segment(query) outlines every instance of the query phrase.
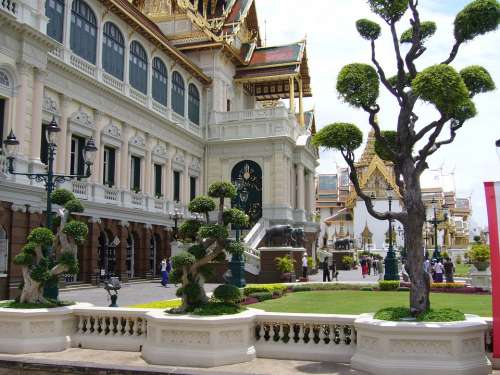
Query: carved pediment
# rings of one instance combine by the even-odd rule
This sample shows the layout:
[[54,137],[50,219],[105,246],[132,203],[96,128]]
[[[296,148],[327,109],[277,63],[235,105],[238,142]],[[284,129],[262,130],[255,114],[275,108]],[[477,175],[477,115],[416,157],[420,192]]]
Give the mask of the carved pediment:
[[196,157],[193,157],[191,163],[190,167],[191,169],[199,171],[201,169],[200,164],[200,159]]
[[137,136],[133,136],[129,141],[129,144],[133,146],[141,148],[145,148],[146,147],[146,143],[145,138],[139,135],[135,135]]
[[167,158],[168,156],[168,152],[166,146],[159,144],[158,144],[153,148],[152,153],[155,155],[163,158]]
[[80,110],[76,112],[75,112],[71,115],[70,120],[71,122],[89,129],[95,129],[95,125],[93,119],[86,113]]
[[184,164],[185,161],[184,154],[182,151],[177,151],[174,158],[174,162],[175,162],[179,164]]
[[56,114],[57,112],[57,105],[55,100],[50,97],[46,96],[44,96],[43,100],[43,104],[42,106],[43,110],[51,113]]
[[102,132],[103,134],[119,140],[121,139],[121,129],[116,125],[112,123],[110,123],[104,128]]

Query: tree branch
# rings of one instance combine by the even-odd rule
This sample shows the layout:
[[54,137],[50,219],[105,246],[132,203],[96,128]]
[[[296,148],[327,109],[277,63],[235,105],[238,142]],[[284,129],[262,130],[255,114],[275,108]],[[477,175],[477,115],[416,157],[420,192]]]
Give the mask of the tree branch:
[[436,146],[436,140],[440,134],[446,122],[446,119],[442,118],[438,121],[433,133],[429,137],[427,144],[420,150],[416,159],[417,161],[416,170],[418,174],[422,173],[427,166],[426,160],[428,156],[436,151],[432,149]]
[[450,136],[448,139],[441,141],[435,143],[433,148],[432,146],[427,155],[428,156],[429,156],[435,153],[438,149],[444,145],[451,144],[454,140],[456,136],[457,132],[457,130],[461,128],[463,126],[464,122],[459,122],[453,119],[450,125]]
[[386,148],[390,155],[392,160],[397,160],[398,156],[391,147],[390,148],[385,137],[382,136],[380,127],[376,120],[376,116],[380,110],[380,106],[376,105],[370,108],[368,107],[363,107],[364,110],[369,113],[369,123],[374,130],[374,134],[377,141],[378,141]]
[[440,120],[434,121],[423,128],[413,137],[413,141],[412,143],[413,145],[417,143],[420,140],[429,132],[436,128],[442,119],[442,117]]
[[452,48],[452,49],[448,58],[440,64],[449,64],[454,60],[457,55],[459,48],[463,42],[456,41]]
[[374,40],[371,40],[372,60],[373,63],[376,67],[381,81],[390,93],[394,96],[395,96],[399,104],[403,103],[402,102],[402,99],[398,93],[391,84],[387,81],[385,73],[376,58],[375,48],[375,44]]
[[417,70],[414,61],[424,53],[425,49],[422,44],[420,38],[420,19],[417,7],[418,2],[410,1],[409,5],[413,15],[413,19],[411,21],[413,31],[412,34],[412,45],[405,58],[406,65],[408,69],[411,78],[413,79],[417,74]]
[[360,198],[364,200],[367,210],[369,214],[379,220],[384,220],[395,219],[401,222],[406,222],[407,215],[403,212],[388,212],[382,213],[375,210],[373,205],[372,198],[365,194],[361,189],[354,162],[354,156],[352,152],[345,150],[341,150],[341,153],[349,167],[350,170],[349,175],[354,187],[357,194]]
[[392,37],[394,48],[396,55],[397,61],[398,75],[398,80],[396,88],[398,93],[402,96],[404,102],[406,99],[406,95],[403,90],[404,88],[404,83],[406,79],[405,75],[404,64],[401,53],[399,44],[399,40],[397,34],[394,22],[390,22],[390,26]]

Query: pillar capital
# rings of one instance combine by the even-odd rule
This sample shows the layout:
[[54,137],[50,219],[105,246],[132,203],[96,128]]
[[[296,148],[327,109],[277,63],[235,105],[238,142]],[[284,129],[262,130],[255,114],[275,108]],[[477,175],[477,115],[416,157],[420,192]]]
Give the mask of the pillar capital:
[[27,206],[25,205],[12,204],[11,206],[11,210],[14,212],[18,212],[25,213],[27,212]]
[[26,75],[30,74],[33,70],[33,66],[25,62],[18,62],[16,65],[16,69],[19,75]]
[[47,79],[48,75],[47,71],[39,68],[35,68],[34,71],[34,79],[39,82],[45,84]]

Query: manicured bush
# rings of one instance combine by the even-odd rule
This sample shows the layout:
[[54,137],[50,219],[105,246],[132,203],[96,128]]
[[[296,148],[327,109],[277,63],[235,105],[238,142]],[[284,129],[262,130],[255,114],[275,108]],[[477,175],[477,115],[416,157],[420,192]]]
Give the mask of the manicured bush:
[[254,293],[265,292],[269,292],[273,294],[277,294],[281,295],[285,293],[286,292],[288,288],[286,285],[282,284],[252,284],[248,285],[244,288],[243,293],[246,297]]
[[62,189],[57,189],[51,193],[51,199],[53,203],[62,206],[64,206],[68,201],[75,200],[76,198],[74,194],[68,190],[64,189],[60,188]]
[[465,288],[466,287],[465,283],[431,283],[431,289],[434,288],[444,289],[448,289]]
[[403,318],[407,318],[412,316],[411,315],[409,308],[400,306],[398,307],[390,307],[381,309],[377,311],[374,315],[374,319],[384,320],[391,321],[399,321]]
[[292,286],[292,291],[295,292],[299,292],[312,291],[313,289],[307,285],[296,285]]
[[373,288],[371,287],[362,287],[361,286],[360,291],[373,291]]
[[234,304],[229,304],[221,302],[219,303],[209,303],[196,308],[191,312],[195,315],[208,316],[227,315],[236,314],[245,310],[245,308],[239,306]]
[[207,225],[202,225],[198,231],[198,235],[202,238],[211,238],[224,239],[228,237],[228,233],[227,228],[222,225],[216,224],[205,224]]
[[322,128],[314,135],[313,140],[314,145],[323,147],[327,149],[346,150],[354,151],[356,149],[362,144],[363,138],[363,134],[354,124],[346,123],[333,123]]
[[359,19],[356,23],[356,28],[358,32],[364,39],[371,40],[377,40],[380,35],[381,31],[381,27],[377,23],[367,19]]
[[294,265],[296,262],[293,258],[288,255],[281,257],[276,257],[275,259],[277,270],[281,272],[282,273],[288,273],[293,271],[294,269]]
[[400,282],[399,281],[387,280],[383,280],[379,281],[379,289],[382,291],[393,291],[397,290],[400,286]]
[[336,88],[341,98],[345,102],[355,107],[369,107],[375,104],[379,94],[379,77],[376,71],[371,65],[359,63],[354,63],[346,65],[342,68],[338,75]]
[[256,292],[258,293],[253,293],[248,296],[254,298],[255,298],[260,302],[267,300],[273,299],[273,294],[270,292]]
[[429,311],[425,312],[417,317],[417,321],[430,322],[444,322],[461,321],[465,320],[465,315],[460,311],[454,309],[448,308],[441,309],[435,309],[437,310],[430,309]]
[[349,256],[343,256],[342,259],[342,263],[345,267],[350,268],[353,266],[354,261],[353,257]]
[[228,303],[236,304],[240,302],[242,295],[240,289],[233,285],[229,284],[221,284],[214,290],[213,294],[215,298],[223,302]]

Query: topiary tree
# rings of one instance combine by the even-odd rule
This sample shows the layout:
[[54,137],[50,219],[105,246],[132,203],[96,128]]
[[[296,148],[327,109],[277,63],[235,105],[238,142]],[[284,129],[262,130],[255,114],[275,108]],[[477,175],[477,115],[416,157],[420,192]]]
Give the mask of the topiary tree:
[[[203,287],[204,280],[212,274],[214,262],[225,261],[226,253],[233,254],[242,254],[245,250],[239,242],[228,240],[229,232],[228,225],[237,225],[242,226],[248,224],[248,216],[240,210],[233,208],[224,210],[224,199],[232,199],[237,193],[236,187],[228,182],[218,182],[209,186],[208,196],[200,196],[192,200],[189,205],[189,211],[196,213],[203,214],[205,218],[203,223],[191,220],[185,221],[181,227],[181,234],[197,242],[186,251],[177,255],[172,258],[173,271],[171,275],[174,281],[180,282],[182,286],[177,290],[177,296],[182,298],[182,305],[175,312],[185,312],[192,311],[199,306],[207,303],[208,299]],[[214,199],[218,200],[218,213],[216,222],[210,222],[209,213],[217,209]],[[221,288],[223,293],[231,287]]]
[[[41,227],[33,229],[27,237],[27,242],[20,253],[14,259],[14,263],[22,267],[23,281],[23,287],[20,299],[20,303],[31,303],[38,304],[50,302],[43,296],[44,285],[47,281],[57,278],[60,274],[67,273],[74,274],[78,273],[77,248],[86,240],[88,233],[88,228],[85,223],[75,220],[72,214],[85,211],[82,203],[69,191],[62,189],[57,189],[52,193],[51,198],[54,203],[61,206],[58,212],[59,225],[55,235],[47,228]],[[49,259],[48,254],[50,248],[55,259]]]
[[[462,44],[488,32],[496,30],[500,19],[500,6],[497,0],[474,0],[456,15],[454,26],[455,41],[448,58],[442,62],[419,71],[415,62],[426,52],[425,44],[436,31],[436,24],[429,21],[421,22],[418,7],[418,0],[367,0],[371,10],[383,19],[389,28],[396,59],[397,74],[389,78],[377,58],[375,43],[381,33],[381,28],[375,22],[363,19],[356,22],[356,27],[361,37],[370,41],[372,65],[355,63],[345,66],[338,75],[337,90],[343,101],[366,112],[376,139],[375,150],[380,157],[393,163],[395,180],[404,204],[403,212],[379,212],[375,210],[370,197],[362,191],[356,170],[354,152],[362,144],[362,134],[355,125],[347,123],[336,123],[325,127],[316,134],[314,143],[325,148],[339,150],[350,168],[350,178],[358,196],[363,199],[369,213],[376,218],[382,220],[394,219],[401,222],[405,230],[409,271],[411,279],[410,302],[412,314],[417,315],[429,309],[429,276],[423,269],[424,257],[422,235],[425,218],[425,208],[421,195],[420,176],[428,166],[428,158],[444,146],[453,142],[458,131],[466,121],[477,114],[472,98],[477,94],[493,90],[495,86],[490,74],[482,67],[473,65],[458,72],[451,66]],[[398,117],[393,121],[397,128],[392,131],[382,131],[377,121],[377,115],[381,108],[377,104],[380,83],[395,99],[399,108]],[[418,101],[428,102],[437,109],[440,117],[428,124],[419,125],[415,107]],[[396,26],[406,12],[410,13],[410,28],[398,36]],[[407,46],[405,55],[402,46]]]

